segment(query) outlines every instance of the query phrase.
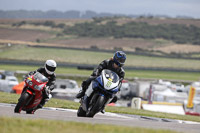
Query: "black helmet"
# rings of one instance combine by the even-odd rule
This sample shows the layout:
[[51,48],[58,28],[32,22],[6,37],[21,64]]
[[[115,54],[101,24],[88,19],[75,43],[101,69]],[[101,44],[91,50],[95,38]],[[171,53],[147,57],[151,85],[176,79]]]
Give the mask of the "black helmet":
[[122,51],[117,51],[114,55],[113,59],[114,59],[115,64],[116,64],[120,67],[121,67],[125,64],[126,58],[126,54]]

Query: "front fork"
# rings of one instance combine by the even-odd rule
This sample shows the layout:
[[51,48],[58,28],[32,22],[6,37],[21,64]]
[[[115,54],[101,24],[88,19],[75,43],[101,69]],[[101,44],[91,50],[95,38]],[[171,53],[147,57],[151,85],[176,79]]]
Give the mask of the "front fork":
[[89,101],[88,103],[89,99],[87,95],[85,95],[85,96],[81,98],[80,102],[82,107],[84,111],[87,111],[89,103]]

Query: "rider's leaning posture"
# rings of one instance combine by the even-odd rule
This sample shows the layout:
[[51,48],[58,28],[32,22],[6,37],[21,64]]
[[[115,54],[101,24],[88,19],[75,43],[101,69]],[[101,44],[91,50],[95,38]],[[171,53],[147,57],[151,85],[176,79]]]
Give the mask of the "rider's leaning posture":
[[49,99],[49,95],[50,93],[54,88],[55,83],[56,79],[55,71],[57,66],[56,62],[53,60],[47,60],[44,65],[44,67],[41,67],[35,71],[31,71],[28,75],[25,76],[27,77],[36,73],[37,72],[41,73],[42,74],[46,77],[47,77],[49,81],[48,82],[46,85],[46,87],[43,91],[43,97],[40,103],[37,108],[38,110],[38,108],[42,108]]
[[[93,80],[98,76],[100,75],[103,69],[108,69],[113,71],[118,74],[118,75],[120,79],[120,86],[121,85],[123,78],[124,80],[125,73],[124,69],[122,67],[124,66],[126,59],[126,54],[122,51],[117,51],[111,59],[108,59],[101,62],[97,68],[96,68],[88,79],[82,82],[82,90],[77,94],[76,98],[80,98],[84,96],[86,91],[92,80]],[[117,101],[117,97],[114,97],[112,101],[112,102],[116,102]],[[122,86],[118,87],[120,88]]]

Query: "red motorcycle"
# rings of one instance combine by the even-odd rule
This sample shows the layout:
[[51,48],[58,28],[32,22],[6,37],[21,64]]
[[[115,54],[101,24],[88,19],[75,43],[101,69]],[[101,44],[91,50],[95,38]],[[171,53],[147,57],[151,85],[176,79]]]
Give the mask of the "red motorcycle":
[[41,101],[43,96],[42,92],[46,87],[47,81],[48,83],[48,78],[45,77],[45,76],[38,72],[34,73],[36,74],[30,76],[25,79],[25,85],[22,93],[14,110],[15,113],[20,113],[21,111],[22,110],[29,114],[34,113],[38,105]]

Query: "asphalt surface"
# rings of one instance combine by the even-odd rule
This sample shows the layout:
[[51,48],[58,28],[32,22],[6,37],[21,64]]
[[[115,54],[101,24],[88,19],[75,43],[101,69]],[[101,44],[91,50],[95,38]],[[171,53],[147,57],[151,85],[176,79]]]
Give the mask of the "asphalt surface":
[[18,117],[30,119],[37,119],[35,118],[56,120],[71,121],[80,122],[96,124],[103,124],[120,125],[132,127],[150,128],[155,129],[164,129],[176,131],[186,133],[190,132],[191,133],[199,133],[200,131],[200,123],[183,121],[179,120],[163,119],[133,115],[120,114],[110,113],[106,112],[105,114],[100,114],[102,113],[96,114],[94,118],[91,118],[77,117],[76,112],[78,111],[69,109],[51,108],[47,108],[41,109],[36,111],[35,114],[27,114],[23,111],[19,114],[14,113],[14,109],[15,105],[7,104],[0,103],[0,116]]

